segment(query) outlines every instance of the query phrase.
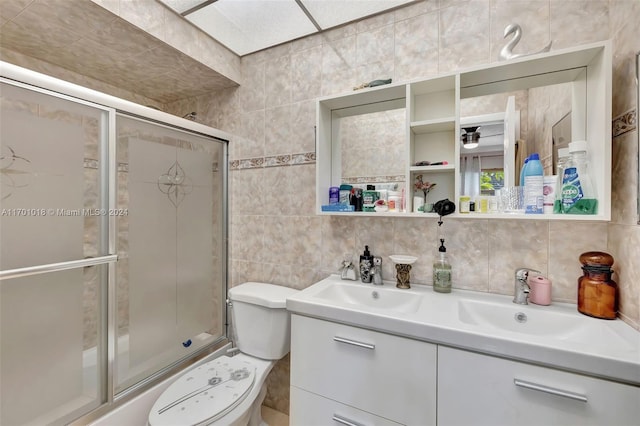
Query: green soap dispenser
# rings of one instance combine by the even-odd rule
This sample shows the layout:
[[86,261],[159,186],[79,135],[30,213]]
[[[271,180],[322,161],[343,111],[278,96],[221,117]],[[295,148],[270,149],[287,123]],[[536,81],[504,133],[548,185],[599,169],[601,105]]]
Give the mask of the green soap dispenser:
[[452,288],[451,281],[451,277],[452,269],[446,257],[446,248],[444,245],[444,239],[440,239],[441,245],[439,248],[439,259],[433,263],[433,287],[434,291],[442,293],[450,293]]

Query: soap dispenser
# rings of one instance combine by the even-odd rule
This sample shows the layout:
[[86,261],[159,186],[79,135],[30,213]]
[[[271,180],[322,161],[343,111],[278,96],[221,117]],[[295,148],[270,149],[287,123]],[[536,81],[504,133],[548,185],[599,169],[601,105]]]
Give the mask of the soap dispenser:
[[451,266],[446,257],[446,248],[444,245],[444,239],[440,238],[441,245],[439,248],[439,259],[434,262],[433,267],[433,287],[434,291],[442,293],[451,293]]
[[361,281],[364,283],[372,283],[372,278],[371,272],[373,265],[373,257],[369,251],[368,245],[366,245],[363,255],[360,256],[359,265]]

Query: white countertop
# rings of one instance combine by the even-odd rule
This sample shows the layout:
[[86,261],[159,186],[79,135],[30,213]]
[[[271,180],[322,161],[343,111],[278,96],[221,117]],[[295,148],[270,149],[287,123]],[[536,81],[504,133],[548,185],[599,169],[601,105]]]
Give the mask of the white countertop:
[[[453,289],[448,295],[434,292],[431,286],[414,285],[408,290],[397,289],[394,282],[385,282],[383,286],[341,280],[338,275],[333,275],[287,298],[287,308],[290,312],[449,346],[562,369],[640,386],[640,333],[621,320],[604,320],[588,317],[578,312],[575,305],[555,302],[548,306],[514,304],[510,296]],[[520,323],[514,317],[522,312],[527,318],[526,322]]]

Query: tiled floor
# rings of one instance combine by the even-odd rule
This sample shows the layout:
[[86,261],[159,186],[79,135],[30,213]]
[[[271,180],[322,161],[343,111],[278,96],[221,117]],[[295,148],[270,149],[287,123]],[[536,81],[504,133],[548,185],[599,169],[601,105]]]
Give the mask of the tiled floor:
[[265,406],[262,406],[262,414],[263,420],[270,426],[289,426],[289,416],[285,414]]

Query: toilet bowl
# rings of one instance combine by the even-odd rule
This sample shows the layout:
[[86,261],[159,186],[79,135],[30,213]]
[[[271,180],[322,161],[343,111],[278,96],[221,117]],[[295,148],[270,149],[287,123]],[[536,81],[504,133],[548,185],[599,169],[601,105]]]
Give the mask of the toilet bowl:
[[266,391],[266,377],[277,360],[289,353],[290,337],[290,316],[286,309],[286,298],[298,290],[264,283],[248,282],[232,288],[228,291],[231,302],[231,314],[235,331],[236,345],[240,353],[232,357],[223,356],[193,368],[188,371],[165,390],[154,404],[149,414],[148,423],[152,426],[199,425],[215,425],[254,426],[265,425],[261,418],[261,407]]

